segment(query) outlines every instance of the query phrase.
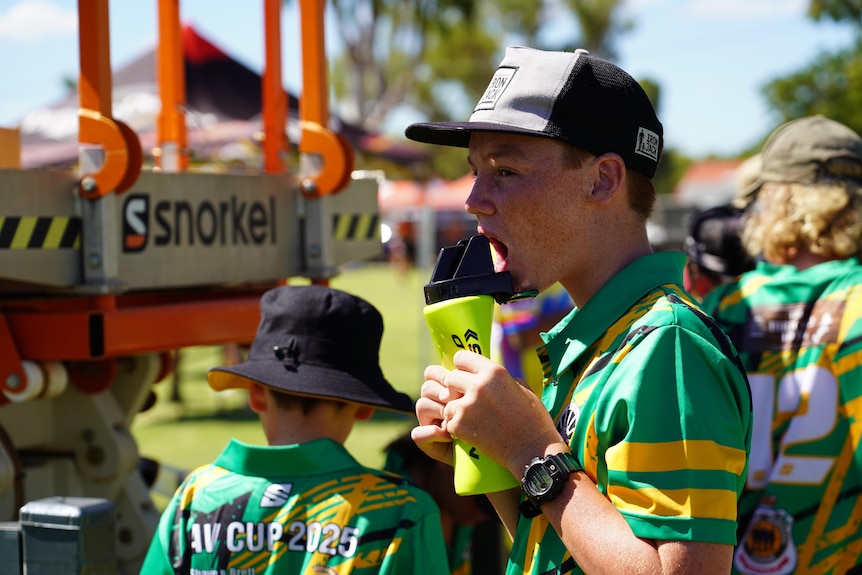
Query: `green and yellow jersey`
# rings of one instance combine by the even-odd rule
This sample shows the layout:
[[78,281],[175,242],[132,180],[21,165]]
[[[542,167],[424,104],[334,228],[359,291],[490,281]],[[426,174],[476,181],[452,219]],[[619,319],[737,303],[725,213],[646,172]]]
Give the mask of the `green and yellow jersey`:
[[[543,401],[584,470],[622,514],[637,537],[736,544],[738,498],[743,489],[751,431],[751,397],[745,377],[732,346],[716,324],[703,314],[681,286],[684,255],[677,252],[663,252],[639,258],[607,283],[582,309],[576,309],[543,337],[545,345],[539,349],[545,375]],[[557,534],[542,514],[534,519],[519,519],[507,575],[581,573]]]
[[438,508],[429,495],[400,477],[363,467],[338,443],[325,439],[302,444],[270,447],[252,446],[233,440],[213,463],[194,470],[177,490],[159,524],[141,571],[143,575],[184,573],[194,575],[271,575],[277,573],[328,575],[416,574],[443,575],[449,573]]
[[734,560],[735,573],[785,575],[790,573],[837,574],[862,571],[862,372],[862,267],[857,259],[827,262],[799,271],[791,266],[776,266],[763,262],[736,282],[712,294],[705,303],[739,349],[751,385],[754,410],[754,430],[746,489],[740,505],[740,540]]

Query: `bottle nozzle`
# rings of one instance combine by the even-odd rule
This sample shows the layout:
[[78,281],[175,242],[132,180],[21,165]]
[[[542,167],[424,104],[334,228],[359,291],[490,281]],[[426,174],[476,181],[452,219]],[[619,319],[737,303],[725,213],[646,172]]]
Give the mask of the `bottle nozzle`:
[[536,296],[535,292],[515,293],[509,272],[495,272],[488,237],[481,235],[475,235],[468,239],[459,241],[456,245],[443,247],[440,251],[429,283],[424,286],[426,304],[462,297],[477,295],[491,295],[500,305],[517,298]]

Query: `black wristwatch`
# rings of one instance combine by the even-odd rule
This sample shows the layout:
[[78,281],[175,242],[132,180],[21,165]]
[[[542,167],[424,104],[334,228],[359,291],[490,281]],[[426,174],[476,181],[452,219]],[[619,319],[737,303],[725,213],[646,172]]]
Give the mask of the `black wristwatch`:
[[571,473],[582,470],[581,466],[572,453],[561,453],[556,455],[550,455],[544,458],[536,457],[525,467],[521,484],[522,490],[526,497],[519,505],[520,513],[527,518],[532,518],[541,514],[540,506],[552,500],[562,491],[565,481]]

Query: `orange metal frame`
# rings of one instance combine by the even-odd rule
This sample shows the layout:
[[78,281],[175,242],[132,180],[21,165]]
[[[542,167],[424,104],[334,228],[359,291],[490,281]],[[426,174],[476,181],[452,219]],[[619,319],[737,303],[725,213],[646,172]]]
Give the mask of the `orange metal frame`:
[[286,171],[287,165],[288,143],[285,130],[288,115],[286,95],[283,88],[281,72],[282,65],[281,54],[281,29],[280,20],[282,0],[264,0],[265,50],[265,65],[262,88],[262,116],[264,132],[263,151],[263,163],[265,172],[276,173]]
[[325,52],[324,26],[325,0],[307,0],[300,2],[300,20],[302,32],[303,68],[303,91],[299,110],[302,133],[299,149],[301,153],[316,154],[322,156],[324,169],[318,174],[310,178],[305,187],[306,195],[321,196],[336,192],[346,187],[350,179],[354,159],[352,148],[343,136],[331,132],[327,127],[329,119],[327,70]]
[[109,39],[108,0],[78,0],[79,20],[80,71],[79,80],[79,141],[81,145],[100,145],[104,152],[104,160],[99,172],[85,175],[81,180],[80,192],[85,199],[94,199],[112,192],[121,193],[131,187],[139,175],[143,158],[140,142],[136,134],[125,124],[112,118],[111,77]]
[[[263,292],[274,285],[259,285],[236,290],[208,289],[136,294],[0,299],[0,390],[12,390],[16,380],[26,381],[21,359],[39,361],[91,362],[97,373],[113,373],[112,362],[124,355],[169,351],[190,346],[252,341],[259,321],[259,299]],[[79,143],[102,147],[105,159],[97,172],[81,175],[80,193],[87,202],[111,193],[120,194],[132,186],[140,173],[143,157],[138,136],[126,125],[112,117],[108,11],[108,0],[79,0],[80,80]],[[308,178],[305,194],[312,197],[338,192],[348,184],[353,165],[353,152],[346,139],[326,129],[329,117],[323,27],[324,0],[300,0],[304,89],[299,113],[303,130],[299,152],[320,155],[324,160],[321,172]],[[159,143],[176,142],[180,151],[180,169],[187,167],[184,74],[181,51],[178,0],[159,0],[160,47],[157,67],[163,108],[157,123]],[[280,31],[281,0],[265,0],[266,64],[263,77],[263,120],[266,137],[264,148],[266,172],[277,172],[286,170],[286,102],[281,82]],[[97,391],[103,387],[72,381],[84,389]],[[0,406],[9,401],[0,393]]]
[[157,80],[162,104],[156,125],[160,152],[157,158],[159,165],[163,168],[165,144],[170,143],[176,144],[178,172],[187,169],[189,162],[187,131],[184,111],[186,106],[185,75],[180,22],[179,0],[158,0],[159,42],[157,53]]

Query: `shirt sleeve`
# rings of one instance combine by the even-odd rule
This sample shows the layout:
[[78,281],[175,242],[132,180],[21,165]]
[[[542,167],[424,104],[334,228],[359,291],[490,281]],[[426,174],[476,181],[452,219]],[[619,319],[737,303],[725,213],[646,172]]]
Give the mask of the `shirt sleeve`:
[[172,522],[168,520],[168,516],[172,516],[175,509],[173,500],[160,519],[158,527],[152,539],[140,571],[140,575],[174,575],[174,570],[171,565],[166,544],[166,540],[169,536],[169,527]]
[[639,537],[662,540],[686,540],[735,544],[737,503],[744,481],[750,434],[750,401],[742,374],[711,340],[678,325],[659,327],[632,344],[612,374],[615,383],[606,386],[596,416],[595,427],[598,444],[606,448],[601,459],[606,467],[596,471],[607,475],[608,496]]

